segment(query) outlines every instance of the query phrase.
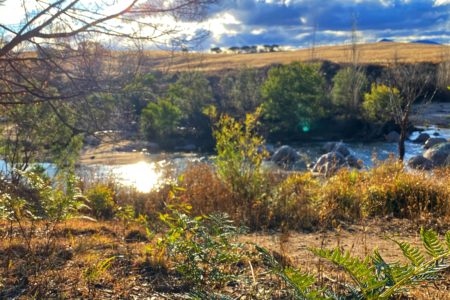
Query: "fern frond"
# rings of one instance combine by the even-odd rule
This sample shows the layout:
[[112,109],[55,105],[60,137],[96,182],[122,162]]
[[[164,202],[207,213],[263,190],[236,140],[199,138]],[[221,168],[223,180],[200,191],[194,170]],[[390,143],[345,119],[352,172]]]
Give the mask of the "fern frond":
[[255,245],[255,247],[262,257],[265,264],[270,268],[271,272],[279,276],[290,288],[294,290],[295,294],[295,299],[300,300],[311,300],[330,299],[327,297],[323,297],[324,291],[322,290],[314,290],[313,287],[316,281],[313,275],[293,268],[285,268],[271,255],[267,249]]
[[448,250],[450,250],[450,231],[448,231],[445,236],[445,238]]
[[315,277],[309,273],[301,272],[299,270],[292,268],[286,268],[284,271],[286,275],[295,286],[301,290],[305,290],[312,287],[312,286],[316,281]]
[[399,247],[406,258],[409,259],[413,266],[420,266],[425,261],[425,257],[420,249],[416,247],[414,247],[410,244],[406,242],[401,242],[392,239]]
[[322,258],[327,260],[346,271],[357,285],[361,292],[366,298],[370,298],[373,291],[385,286],[387,279],[379,280],[376,275],[375,266],[371,262],[371,258],[368,256],[362,260],[357,257],[352,257],[347,250],[344,254],[337,248],[333,250],[319,249],[310,249],[314,254]]
[[425,230],[422,228],[420,232],[420,235],[425,248],[426,249],[428,254],[434,258],[438,257],[446,253],[446,250],[436,234],[437,233],[432,230]]

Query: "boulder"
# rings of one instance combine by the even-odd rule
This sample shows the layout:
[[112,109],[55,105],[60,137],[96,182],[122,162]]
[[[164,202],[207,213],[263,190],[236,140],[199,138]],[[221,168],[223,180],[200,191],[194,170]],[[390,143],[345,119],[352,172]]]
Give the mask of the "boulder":
[[422,144],[424,144],[430,137],[430,135],[426,133],[420,133],[418,137],[416,139],[412,140],[413,143]]
[[340,169],[344,167],[348,167],[347,161],[346,160],[344,156],[338,152],[329,152],[329,153],[322,155],[317,161],[312,171],[324,175],[329,176],[333,174]]
[[446,166],[450,165],[450,142],[445,142],[447,143],[441,143],[434,146],[426,151],[423,156],[428,159],[432,162],[434,167],[439,167]]
[[439,138],[435,137],[437,138],[429,138],[425,143],[424,147],[425,149],[429,149],[436,145],[447,142],[448,141],[444,138]]
[[339,152],[342,156],[346,157],[350,155],[351,154],[349,149],[341,142],[327,142],[323,147],[326,153],[335,152]]
[[389,143],[398,143],[400,139],[400,134],[395,131],[392,131],[385,135],[385,140]]
[[277,149],[271,158],[272,161],[278,165],[283,166],[287,166],[291,165],[296,162],[299,158],[300,157],[299,155],[294,148],[290,147],[291,146],[284,145]]
[[433,167],[433,162],[430,160],[426,158],[421,155],[419,155],[411,158],[407,163],[409,167],[413,169],[424,170],[431,170]]

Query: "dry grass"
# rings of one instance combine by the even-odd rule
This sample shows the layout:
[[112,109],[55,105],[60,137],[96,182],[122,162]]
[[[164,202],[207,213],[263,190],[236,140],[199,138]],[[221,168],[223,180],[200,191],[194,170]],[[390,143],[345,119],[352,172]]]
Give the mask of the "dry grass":
[[[275,252],[285,262],[316,274],[322,284],[336,286],[345,279],[338,270],[316,258],[307,250],[311,247],[340,247],[360,256],[368,255],[377,247],[389,262],[402,259],[401,254],[393,243],[383,238],[387,236],[396,236],[415,245],[419,243],[418,230],[421,226],[438,230],[441,234],[450,228],[448,221],[448,201],[450,197],[450,169],[435,170],[433,174],[421,172],[413,173],[405,172],[399,164],[390,162],[366,171],[356,172],[345,170],[330,178],[314,178],[311,174],[305,173],[287,175],[268,174],[266,193],[253,207],[252,216],[260,216],[260,223],[252,229],[275,229],[277,233],[264,231],[239,237],[241,241],[250,241],[266,247]],[[37,298],[137,299],[148,297],[159,299],[176,299],[184,297],[190,289],[179,275],[165,268],[166,264],[156,264],[147,247],[152,243],[147,239],[145,227],[139,222],[103,221],[95,222],[82,219],[75,219],[57,225],[54,230],[49,229],[46,222],[28,223],[23,224],[25,232],[34,232],[28,246],[18,225],[2,221],[0,225],[0,298],[32,299]],[[197,164],[187,170],[183,184],[184,188],[175,199],[193,204],[194,214],[207,214],[219,211],[227,212],[238,222],[242,222],[239,200],[220,179],[210,165]],[[122,189],[110,182],[117,205],[132,205],[137,212],[147,214],[149,223],[159,238],[158,212],[164,212],[164,203],[175,200],[167,197],[169,188],[148,194]],[[418,287],[410,293],[411,299],[450,299],[450,273],[445,273],[444,279],[429,287]],[[283,285],[272,277],[266,275],[262,267],[255,262],[255,273],[259,286],[276,288],[267,299],[282,299]],[[86,270],[113,256],[110,268],[92,281],[85,278]],[[242,286],[227,287],[227,293],[237,296],[243,293]]]
[[[0,250],[0,269],[1,279],[0,298],[33,299],[63,299],[138,299],[155,297],[155,299],[183,299],[188,290],[177,275],[150,263],[145,254],[146,241],[138,241],[126,242],[120,234],[121,226],[114,222],[91,222],[84,220],[72,220],[58,227],[57,232],[58,238],[51,252],[44,256],[40,246],[43,242],[38,233],[34,242],[36,251],[32,253],[26,251],[16,231],[13,229],[13,236],[6,236],[8,224],[2,223]],[[309,233],[294,232],[276,233],[256,233],[239,237],[242,242],[256,243],[269,249],[280,259],[286,263],[316,275],[320,282],[331,287],[343,281],[342,272],[313,256],[308,249],[312,247],[339,247],[349,250],[355,255],[364,256],[377,247],[385,258],[391,262],[404,259],[394,244],[383,237],[388,236],[396,236],[415,245],[419,245],[419,238],[417,232],[418,224],[412,221],[389,218],[384,218],[353,225],[342,224],[338,229]],[[450,273],[444,273],[444,279],[431,286],[420,286],[411,291],[409,299],[449,299],[450,283]],[[83,275],[86,269],[96,263],[111,257],[115,257],[111,266],[94,284],[89,284]],[[264,276],[265,271],[255,261],[254,266],[255,275],[260,285],[274,287],[272,296],[277,294],[283,286],[276,278]],[[445,221],[431,224],[421,224],[427,226],[433,225],[442,232],[450,227]],[[227,287],[227,292],[238,295],[244,292],[238,288]],[[143,229],[132,226],[126,230],[127,233]],[[331,278],[339,280],[333,282]]]
[[[262,67],[274,64],[286,64],[295,61],[306,61],[311,60],[311,49],[301,49],[303,50],[267,53],[243,54],[218,54],[165,52],[159,51],[149,51],[146,53],[149,66],[175,71],[199,70],[202,71],[218,71],[226,69],[233,69],[240,68],[244,65],[251,67]],[[399,62],[411,63],[426,62],[438,63],[449,57],[449,46],[443,45],[416,44],[400,43],[370,43],[359,45],[359,61],[363,64],[377,64],[384,65],[391,62],[395,59]],[[314,59],[327,60],[337,63],[347,63],[351,62],[350,45],[339,45],[335,46],[328,46],[316,47],[315,52]]]
[[[208,214],[218,211],[226,212],[237,222],[249,226],[253,231],[269,228],[287,230],[314,230],[325,227],[334,228],[342,222],[358,222],[368,217],[390,216],[415,220],[426,218],[434,219],[449,216],[450,182],[450,169],[435,170],[435,175],[423,172],[407,172],[399,162],[389,161],[370,170],[362,171],[354,171],[343,169],[331,178],[314,178],[308,173],[294,173],[289,176],[269,173],[260,197],[251,206],[251,211],[246,210],[247,205],[225,185],[215,173],[213,167],[206,165],[195,165],[186,172],[183,185],[182,200],[191,203],[196,214]],[[258,222],[245,222],[257,216]]]

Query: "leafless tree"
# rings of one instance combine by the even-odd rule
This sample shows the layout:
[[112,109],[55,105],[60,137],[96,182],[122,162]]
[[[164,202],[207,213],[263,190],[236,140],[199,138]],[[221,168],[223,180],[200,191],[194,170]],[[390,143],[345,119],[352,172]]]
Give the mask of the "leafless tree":
[[445,50],[447,51],[442,53],[442,58],[441,62],[438,66],[437,75],[437,85],[439,89],[443,90],[447,90],[447,89],[450,85],[450,48]]
[[[389,83],[391,87],[396,87],[400,93],[400,97],[397,95],[392,95],[391,107],[395,122],[400,126],[400,137],[398,146],[399,158],[402,162],[405,155],[405,143],[407,136],[410,123],[409,120],[413,104],[420,100],[424,102],[430,102],[433,98],[436,92],[436,89],[431,88],[433,82],[436,78],[426,64],[402,64],[395,62],[390,67],[388,73]],[[394,93],[394,88],[390,90]]]
[[363,69],[359,62],[360,54],[359,44],[359,40],[357,26],[357,15],[353,13],[352,18],[351,45],[350,51],[350,55],[352,70],[351,87],[352,93],[352,97],[351,101],[354,111],[358,111],[360,104],[361,96],[361,92],[366,84],[367,84]]
[[[14,96],[26,93],[34,96],[35,101],[42,101],[68,99],[81,96],[96,90],[100,87],[97,80],[93,80],[93,73],[81,74],[72,68],[74,64],[78,65],[80,60],[86,60],[86,55],[92,56],[92,52],[86,52],[86,41],[100,36],[103,40],[108,39],[125,44],[136,41],[155,42],[160,38],[172,35],[177,32],[176,25],[170,26],[158,23],[158,18],[162,16],[170,16],[177,20],[194,20],[203,14],[205,6],[216,0],[182,0],[168,1],[128,0],[124,1],[110,0],[95,1],[95,4],[80,0],[38,0],[34,1],[22,1],[23,15],[23,21],[18,25],[0,24],[0,29],[4,34],[3,41],[0,45],[0,103],[5,105],[18,103]],[[55,77],[55,72],[67,83],[71,83],[70,91],[54,95],[47,93],[44,88],[46,81]],[[107,8],[118,6],[120,1],[120,7],[115,11],[109,14]],[[42,74],[43,65],[47,74]]]
[[[95,120],[99,116],[94,111],[103,109],[88,99],[95,93],[119,94],[124,85],[141,72],[149,71],[141,69],[146,60],[144,50],[146,46],[158,44],[162,39],[174,42],[179,36],[179,28],[176,21],[192,22],[198,20],[205,15],[206,7],[217,0],[175,0],[171,1],[155,0],[102,0],[98,1],[68,0],[38,0],[34,1],[20,1],[23,11],[23,20],[18,24],[0,24],[0,107],[46,102],[64,125],[70,127],[75,133],[84,132],[90,133],[100,130],[109,129],[105,122],[114,123],[114,114],[102,120]],[[70,124],[61,112],[61,106],[72,106],[70,111],[78,113],[77,118],[84,121],[77,124],[90,125],[81,127]],[[173,24],[161,23],[161,17],[169,17],[174,20]]]

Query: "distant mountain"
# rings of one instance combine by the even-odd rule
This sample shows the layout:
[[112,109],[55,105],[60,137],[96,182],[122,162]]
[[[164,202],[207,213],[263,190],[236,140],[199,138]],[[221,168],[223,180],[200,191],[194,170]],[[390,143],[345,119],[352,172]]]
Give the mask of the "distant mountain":
[[383,39],[382,39],[378,41],[379,43],[382,42],[394,42],[394,40],[389,39],[385,38]]
[[424,44],[439,45],[440,45],[440,43],[430,40],[417,40],[409,42],[411,43]]

